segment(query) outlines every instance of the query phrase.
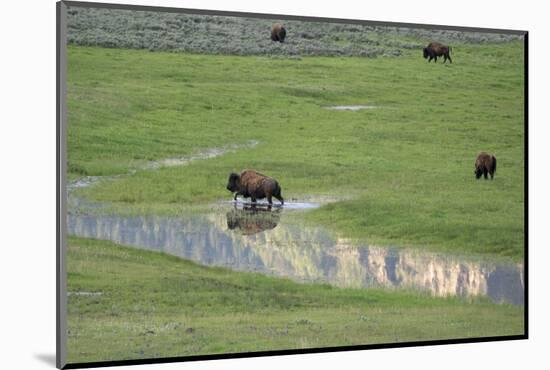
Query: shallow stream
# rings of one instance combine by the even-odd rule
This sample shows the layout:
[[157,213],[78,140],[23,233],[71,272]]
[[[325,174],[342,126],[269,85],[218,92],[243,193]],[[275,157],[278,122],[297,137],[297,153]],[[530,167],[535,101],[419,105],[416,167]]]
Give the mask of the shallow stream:
[[[288,278],[301,282],[327,283],[339,287],[419,290],[438,296],[485,296],[495,302],[524,305],[524,264],[431,253],[420,250],[357,244],[346,238],[333,235],[321,226],[315,227],[300,225],[298,214],[339,199],[333,198],[314,198],[301,201],[291,199],[282,206],[275,202],[272,208],[264,202],[252,207],[252,203],[227,201],[206,207],[200,212],[187,212],[176,217],[115,215],[102,213],[103,205],[76,196],[78,188],[93,186],[103,180],[114,180],[117,176],[104,177],[88,177],[70,182],[68,186],[69,208],[67,219],[68,233],[76,236],[111,241],[119,244],[166,253],[188,259],[207,266],[221,266],[238,271],[247,271]],[[149,163],[138,170],[155,170],[163,166],[186,165],[196,160],[212,158],[240,148],[257,146],[258,142],[251,141],[245,144],[200,152],[192,156]],[[120,176],[132,176],[135,171]]]

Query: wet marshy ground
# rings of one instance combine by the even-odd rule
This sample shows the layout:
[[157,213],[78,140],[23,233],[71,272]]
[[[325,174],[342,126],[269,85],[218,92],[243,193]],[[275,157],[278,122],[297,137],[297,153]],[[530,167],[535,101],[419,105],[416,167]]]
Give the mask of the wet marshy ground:
[[351,111],[357,111],[367,109],[373,109],[380,108],[379,106],[371,105],[341,105],[337,106],[333,106],[325,107],[325,108],[330,110]]
[[[359,245],[344,237],[333,235],[321,226],[306,226],[297,221],[300,212],[304,212],[341,199],[334,197],[313,197],[301,199],[290,199],[283,205],[276,202],[271,206],[264,200],[254,204],[247,200],[225,201],[173,217],[152,215],[140,216],[117,215],[103,212],[105,205],[78,197],[75,190],[119,177],[134,175],[135,169],[124,175],[86,177],[68,183],[69,208],[67,227],[69,235],[105,240],[138,248],[162,252],[188,259],[207,266],[221,266],[239,271],[248,271],[288,278],[301,282],[327,283],[338,287],[399,289],[418,290],[438,296],[485,296],[497,303],[524,304],[524,264],[477,260],[473,258],[430,253],[419,250],[365,245]],[[206,150],[187,156],[147,163],[138,170],[154,170],[166,166],[186,165],[197,160],[213,158],[239,149],[256,146],[258,141],[251,141],[244,144]]]
[[524,300],[523,265],[519,264],[480,261],[455,256],[427,253],[415,250],[362,245],[357,245],[345,238],[335,237],[321,227],[307,227],[297,224],[293,217],[285,217],[292,209],[243,206],[223,203],[202,213],[195,212],[176,217],[103,215],[97,214],[68,214],[68,233],[76,236],[106,240],[125,245],[172,254],[208,266],[220,266],[240,271],[249,271],[290,278],[302,282],[326,283],[339,287],[366,288],[409,289],[424,291],[437,296],[485,296],[498,303],[504,302],[522,306]]

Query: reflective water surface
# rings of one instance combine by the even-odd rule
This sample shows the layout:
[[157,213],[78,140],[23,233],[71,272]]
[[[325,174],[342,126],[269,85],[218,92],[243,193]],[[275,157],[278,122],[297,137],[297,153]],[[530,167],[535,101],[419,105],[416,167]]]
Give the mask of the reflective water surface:
[[485,262],[453,256],[427,253],[416,250],[369,246],[356,246],[348,239],[334,237],[321,227],[304,227],[294,224],[285,217],[285,212],[297,212],[274,208],[270,210],[260,207],[236,207],[228,203],[202,214],[190,214],[177,217],[99,215],[68,213],[68,232],[72,235],[107,240],[144,249],[160,251],[192,260],[204,265],[222,266],[241,271],[253,271],[276,276],[287,277],[297,281],[328,283],[335,286],[361,288],[378,287],[392,289],[415,289],[429,292],[437,296],[487,296],[496,303],[505,302],[522,306],[524,298],[523,264]]
[[337,110],[341,110],[356,111],[366,109],[374,109],[379,108],[378,106],[370,105],[343,105],[339,106],[334,106],[326,107],[326,109]]

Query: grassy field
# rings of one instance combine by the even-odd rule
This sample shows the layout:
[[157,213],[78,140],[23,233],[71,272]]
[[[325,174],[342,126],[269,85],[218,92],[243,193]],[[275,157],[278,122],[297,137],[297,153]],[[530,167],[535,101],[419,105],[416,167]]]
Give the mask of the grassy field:
[[523,333],[523,308],[506,305],[496,305],[483,300],[469,300],[434,298],[415,293],[330,288],[325,285],[305,285],[249,273],[239,273],[219,268],[208,268],[168,255],[119,246],[108,242],[70,238],[68,249],[68,362],[83,362],[285,349],[443,339],[516,335]]
[[[453,65],[426,63],[419,50],[403,50],[400,57],[324,57],[276,58],[261,56],[202,55],[70,46],[68,56],[69,176],[122,174],[137,168],[135,175],[101,183],[84,191],[85,196],[123,207],[132,206],[148,212],[178,212],[181,208],[231,198],[225,187],[228,173],[251,167],[279,179],[285,198],[300,200],[315,194],[349,197],[353,199],[332,204],[305,215],[309,222],[321,224],[347,236],[383,245],[411,246],[462,253],[523,258],[524,215],[523,44],[518,42],[483,44],[454,44]],[[187,155],[234,144],[241,145],[253,139],[259,145],[182,167],[139,170],[147,161]],[[480,150],[492,151],[499,160],[495,181],[475,181],[473,171],[474,159]],[[353,112],[324,109],[332,105],[369,104],[378,108]]]
[[[368,244],[411,247],[461,255],[469,254],[492,260],[502,258],[523,259],[524,201],[523,43],[519,36],[292,21],[285,23],[289,35],[283,45],[269,41],[270,20],[97,9],[68,8],[68,177],[73,180],[89,176],[106,176],[100,181],[71,193],[105,205],[94,211],[154,215],[204,210],[207,205],[232,198],[225,188],[228,174],[252,167],[279,180],[286,201],[305,201],[317,196],[341,200],[315,210],[284,213],[295,222],[325,227],[344,239],[353,238]],[[435,298],[415,292],[369,289],[339,289],[327,285],[297,284],[289,280],[202,266],[172,256],[130,248],[108,242],[71,237],[68,246],[68,362],[80,362],[427,340],[513,335],[524,333],[523,308],[481,299]],[[480,150],[492,152],[499,161],[494,181],[474,180],[474,159]],[[452,44],[453,64],[429,63],[421,58],[423,46],[432,40]],[[224,154],[174,167],[151,166],[168,158],[200,157],[216,150]],[[370,105],[374,108],[347,112],[327,109],[337,105]]]

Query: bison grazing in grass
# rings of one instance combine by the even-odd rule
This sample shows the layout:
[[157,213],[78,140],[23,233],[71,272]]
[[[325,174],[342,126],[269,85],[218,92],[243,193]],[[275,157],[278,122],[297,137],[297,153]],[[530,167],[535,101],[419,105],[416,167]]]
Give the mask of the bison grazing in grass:
[[435,42],[431,42],[427,47],[423,48],[423,57],[430,62],[433,58],[437,63],[437,57],[444,56],[444,64],[448,58],[451,64],[452,60],[450,56],[451,48],[450,46],[446,46],[442,44]]
[[480,152],[477,157],[475,164],[475,170],[474,172],[477,180],[483,175],[486,180],[488,178],[487,174],[490,174],[492,180],[495,172],[496,172],[496,168],[497,162],[495,157],[485,152]]
[[286,36],[286,31],[285,27],[281,24],[280,23],[276,23],[272,25],[271,34],[271,40],[274,41],[278,41],[282,43],[283,43]]
[[235,193],[234,200],[236,200],[238,195],[241,195],[246,198],[250,197],[253,203],[255,203],[257,199],[267,198],[270,205],[272,205],[272,197],[274,197],[284,204],[284,200],[281,194],[281,188],[276,180],[252,170],[243,170],[240,175],[235,173],[230,173],[227,188],[228,190]]

